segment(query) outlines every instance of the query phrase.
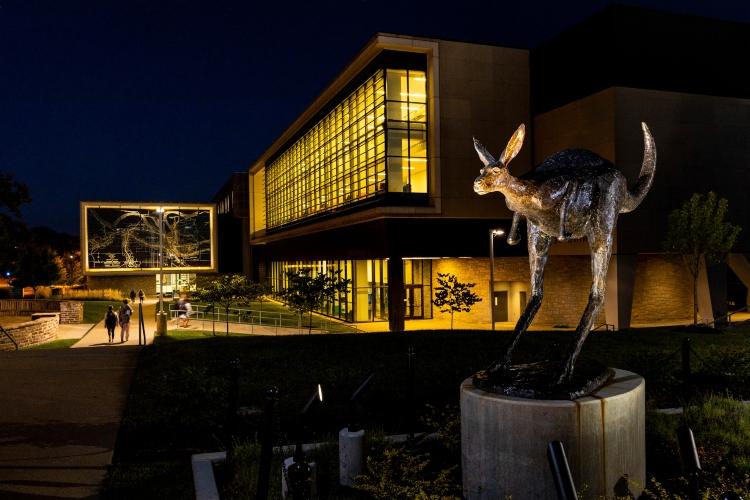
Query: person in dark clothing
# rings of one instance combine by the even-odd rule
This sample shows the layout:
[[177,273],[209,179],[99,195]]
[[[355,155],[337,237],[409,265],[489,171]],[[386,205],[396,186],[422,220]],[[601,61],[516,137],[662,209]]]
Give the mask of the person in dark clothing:
[[108,334],[108,339],[110,343],[114,341],[115,329],[117,325],[118,321],[117,314],[113,310],[113,306],[110,305],[105,315],[105,326],[107,330]]

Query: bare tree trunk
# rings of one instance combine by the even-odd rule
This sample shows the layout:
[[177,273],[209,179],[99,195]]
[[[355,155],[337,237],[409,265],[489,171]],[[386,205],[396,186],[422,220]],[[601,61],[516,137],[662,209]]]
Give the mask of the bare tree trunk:
[[308,319],[309,321],[309,329],[308,334],[311,335],[312,327],[312,310],[310,310]]
[[226,331],[226,336],[230,335],[229,334],[229,307],[225,307],[225,311]]

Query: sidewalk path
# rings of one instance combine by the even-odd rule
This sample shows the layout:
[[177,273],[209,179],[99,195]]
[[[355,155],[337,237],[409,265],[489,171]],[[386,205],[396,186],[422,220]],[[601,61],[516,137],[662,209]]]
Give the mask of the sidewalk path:
[[[105,347],[138,346],[138,331],[139,313],[138,305],[134,303],[133,307],[134,313],[130,322],[130,330],[128,342],[120,342],[120,329],[119,324],[115,330],[115,342],[111,343],[109,342],[106,328],[103,319],[89,330],[72,348],[97,347]],[[152,344],[155,330],[155,305],[152,301],[148,301],[143,304],[144,323],[146,328],[146,344]]]
[[0,499],[96,498],[111,462],[117,431],[121,420],[138,351],[138,347],[124,346],[120,348],[93,348],[6,352],[0,353]]

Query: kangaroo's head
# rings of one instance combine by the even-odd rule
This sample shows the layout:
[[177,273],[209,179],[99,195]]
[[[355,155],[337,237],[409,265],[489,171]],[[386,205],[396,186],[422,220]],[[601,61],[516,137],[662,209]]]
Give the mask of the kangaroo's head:
[[475,179],[474,186],[474,190],[477,194],[482,195],[496,191],[501,191],[512,177],[508,170],[508,165],[513,158],[518,154],[522,146],[525,134],[525,127],[522,123],[513,134],[501,155],[499,160],[495,160],[482,144],[474,138],[474,146],[477,153],[484,166],[480,171],[480,175]]

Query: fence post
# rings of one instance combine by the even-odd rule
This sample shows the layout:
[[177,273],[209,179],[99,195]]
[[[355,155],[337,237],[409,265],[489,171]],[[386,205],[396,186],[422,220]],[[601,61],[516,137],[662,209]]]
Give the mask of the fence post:
[[577,500],[578,497],[565,453],[563,444],[559,441],[553,441],[548,444],[547,453],[548,459],[556,489],[558,500]]
[[278,399],[278,388],[274,387],[266,388],[261,430],[261,450],[259,462],[259,471],[256,496],[257,500],[267,500],[269,489],[272,452],[274,440],[273,428],[274,420],[273,415],[275,405]]
[[685,400],[685,405],[689,401],[691,381],[692,377],[691,370],[691,339],[687,337],[683,339],[681,346],[682,362],[683,395]]

